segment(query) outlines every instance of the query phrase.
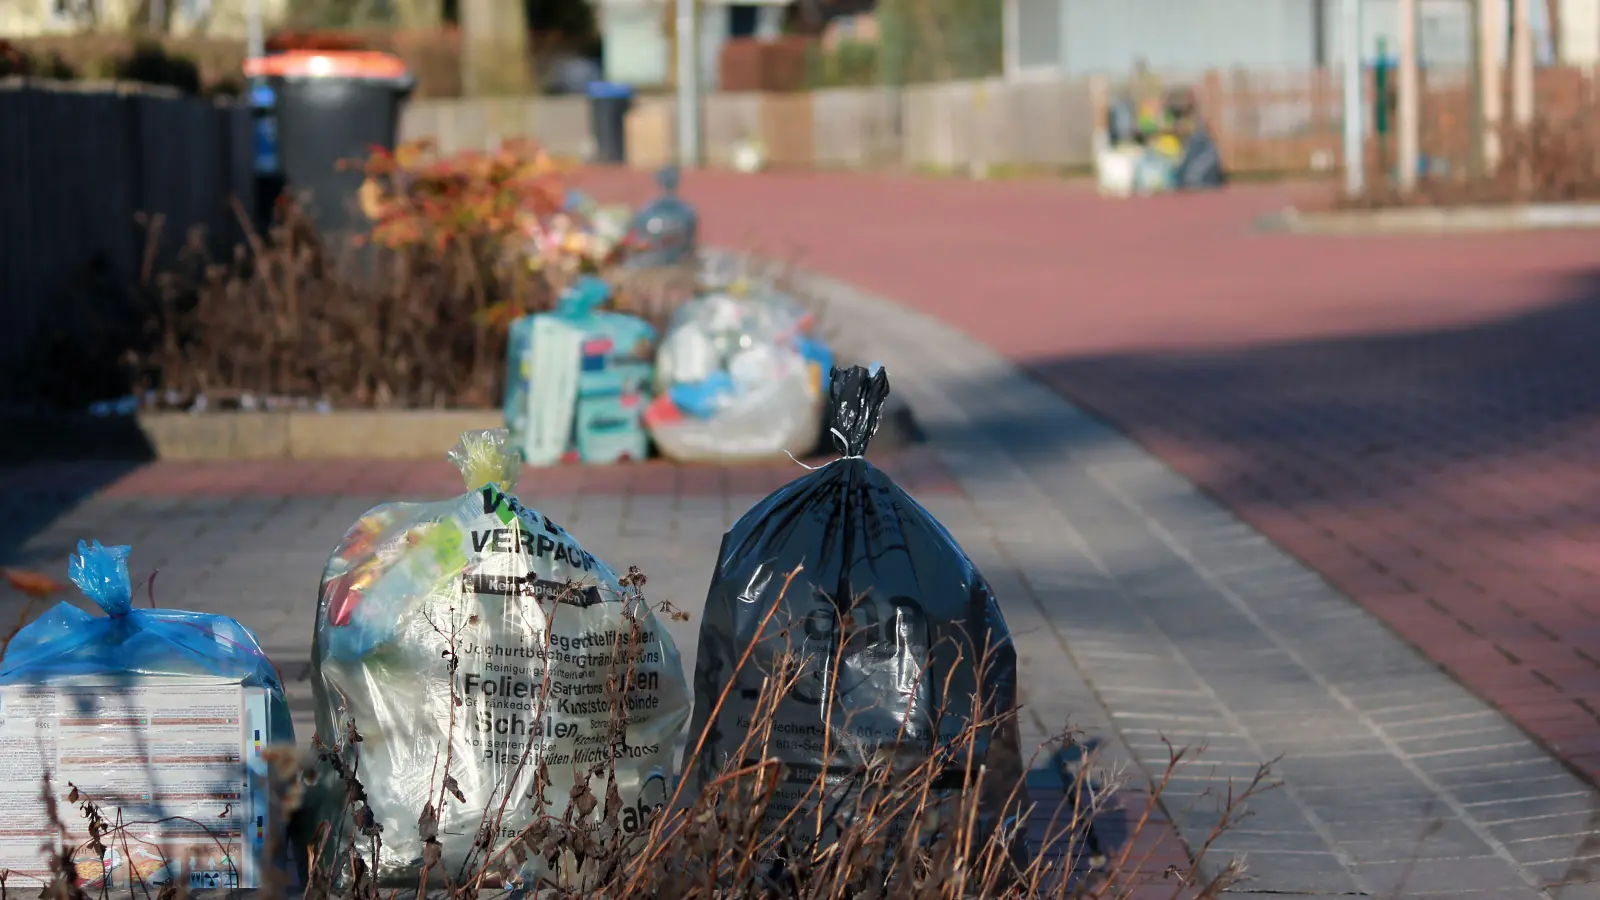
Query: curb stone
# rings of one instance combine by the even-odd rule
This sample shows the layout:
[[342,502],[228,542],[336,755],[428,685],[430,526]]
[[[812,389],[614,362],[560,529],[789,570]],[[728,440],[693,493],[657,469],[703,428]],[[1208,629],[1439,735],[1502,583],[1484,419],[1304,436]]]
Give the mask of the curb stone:
[[1572,204],[1533,204],[1498,206],[1418,207],[1371,210],[1343,210],[1304,212],[1291,207],[1259,218],[1255,223],[1257,230],[1310,235],[1380,235],[1473,233],[1600,228],[1600,204],[1576,203]]
[[356,410],[328,412],[217,412],[213,413],[159,412],[122,416],[59,415],[4,418],[0,425],[12,434],[27,435],[27,439],[0,449],[0,462],[19,462],[97,459],[147,461],[153,459],[191,461],[283,459],[377,459],[434,460],[466,430],[500,427],[503,421],[497,410]]

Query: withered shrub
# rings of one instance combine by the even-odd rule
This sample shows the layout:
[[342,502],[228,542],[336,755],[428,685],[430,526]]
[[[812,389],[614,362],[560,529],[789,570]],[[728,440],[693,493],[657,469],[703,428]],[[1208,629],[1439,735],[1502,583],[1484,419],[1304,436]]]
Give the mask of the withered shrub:
[[281,202],[266,234],[255,234],[225,263],[207,257],[202,240],[193,239],[174,267],[146,279],[147,343],[131,355],[138,389],[173,405],[187,405],[202,394],[210,400],[247,395],[326,403],[343,408],[464,408],[489,406],[498,401],[505,370],[505,327],[518,315],[551,307],[557,285],[528,264],[525,248],[561,205],[562,183],[552,163],[532,145],[508,144],[495,154],[464,153],[441,159],[421,142],[374,154],[360,165],[368,176],[359,201],[373,221],[372,234],[342,247],[329,246],[294,202]]
[[1356,198],[1342,197],[1338,204],[1344,208],[1363,209],[1403,207],[1489,206],[1528,203],[1556,203],[1600,200],[1600,116],[1592,115],[1593,105],[1576,115],[1541,115],[1525,128],[1508,125],[1501,130],[1499,160],[1493,170],[1483,175],[1469,175],[1466,166],[1455,166],[1445,174],[1420,178],[1413,193],[1403,195],[1385,172],[1370,172],[1367,191]]
[[[386,836],[365,806],[359,722],[345,722],[339,735],[317,735],[310,754],[272,747],[270,777],[275,821],[306,809],[298,842],[273,828],[266,851],[269,862],[298,855],[304,900],[378,900],[401,894],[472,900],[499,888],[533,900],[781,900],[967,900],[971,898],[1123,898],[1132,895],[1215,899],[1244,875],[1239,862],[1201,865],[1215,839],[1247,812],[1249,799],[1270,787],[1266,766],[1241,784],[1227,786],[1216,827],[1192,849],[1189,866],[1151,865],[1153,840],[1143,838],[1170,780],[1192,755],[1174,748],[1165,773],[1146,787],[1150,799],[1115,845],[1096,838],[1093,824],[1116,805],[1120,781],[1098,777],[1094,757],[1079,754],[1064,791],[1040,797],[1025,784],[999,786],[1013,815],[992,831],[979,827],[978,796],[989,792],[975,747],[980,732],[1017,713],[983,719],[976,709],[955,711],[968,726],[946,744],[894,748],[889,763],[845,779],[811,784],[809,798],[776,829],[763,819],[779,779],[796,777],[770,754],[775,709],[807,661],[792,657],[764,675],[760,702],[743,746],[697,796],[687,796],[681,785],[669,801],[647,812],[643,828],[628,834],[620,818],[624,803],[614,786],[615,758],[579,773],[564,814],[555,817],[535,800],[530,823],[506,838],[510,799],[482,811],[480,836],[459,871],[442,871],[438,812],[458,799],[448,755],[435,766],[435,781],[414,825],[425,849],[417,870],[395,884],[377,879],[372,863]],[[90,834],[86,847],[101,852],[128,845],[135,824],[122,824],[118,811],[93,796],[43,785],[58,833]],[[71,864],[73,847],[42,846],[56,875],[41,895],[56,900],[90,900]],[[614,749],[626,736],[631,662],[611,672],[613,707],[608,744]],[[290,865],[270,866],[260,896],[268,900],[292,896]],[[975,786],[953,797],[936,787],[952,769],[966,772]],[[534,773],[532,796],[548,799],[549,771],[525,753],[522,763]],[[630,610],[643,603],[644,577],[635,567],[622,581]],[[552,874],[537,883],[523,883],[518,869],[537,856]],[[1052,756],[1075,742],[1069,731],[1040,748]],[[178,900],[189,892],[172,884],[159,890],[161,900]],[[691,735],[684,753],[693,759],[707,738]],[[660,611],[679,620],[687,615],[662,604]],[[639,622],[627,616],[631,637],[638,638]],[[52,587],[28,582],[30,596]],[[533,708],[549,702],[548,686]],[[343,812],[327,815],[330,801]],[[450,667],[452,650],[438,664]]]

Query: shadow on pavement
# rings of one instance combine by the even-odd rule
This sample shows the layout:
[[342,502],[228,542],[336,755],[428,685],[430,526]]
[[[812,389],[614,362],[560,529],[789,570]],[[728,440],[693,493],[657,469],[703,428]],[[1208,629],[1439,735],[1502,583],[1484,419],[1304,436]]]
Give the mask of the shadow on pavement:
[[[1415,499],[1521,539],[1533,533],[1600,527],[1600,474],[1594,453],[1600,446],[1600,280],[1600,269],[1572,279],[1568,300],[1519,314],[1458,327],[1275,344],[1217,351],[1132,354],[1039,361],[1030,366],[1037,377],[1170,459],[1236,508],[1258,504],[1314,515],[1332,507],[1392,508]],[[1497,486],[1505,494],[1470,491],[1477,485]]]
[[[24,551],[29,542],[65,514],[139,467],[140,462],[74,462],[21,466],[0,466],[0,566],[17,566],[39,570],[64,581],[67,559],[36,559]],[[5,597],[6,588],[0,586],[0,597]]]

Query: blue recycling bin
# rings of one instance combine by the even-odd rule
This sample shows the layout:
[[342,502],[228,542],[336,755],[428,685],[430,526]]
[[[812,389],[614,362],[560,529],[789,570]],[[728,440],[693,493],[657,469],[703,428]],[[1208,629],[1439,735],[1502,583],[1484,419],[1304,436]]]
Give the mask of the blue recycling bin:
[[588,85],[587,94],[589,99],[591,132],[595,145],[595,162],[616,165],[624,164],[626,157],[625,121],[634,96],[634,90],[628,85],[610,82],[593,82]]

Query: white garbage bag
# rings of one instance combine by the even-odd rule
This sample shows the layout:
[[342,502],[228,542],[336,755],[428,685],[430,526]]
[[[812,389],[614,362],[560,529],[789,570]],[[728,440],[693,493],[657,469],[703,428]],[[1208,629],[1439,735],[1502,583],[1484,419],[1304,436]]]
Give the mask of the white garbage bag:
[[801,306],[777,291],[744,288],[714,292],[685,304],[674,314],[658,350],[656,371],[658,399],[646,413],[645,422],[661,454],[677,461],[731,462],[807,454],[819,445],[826,374],[831,368],[831,351],[812,334],[811,318]]
[[[614,782],[624,807],[608,826],[602,801],[587,821],[617,841],[647,828],[649,813],[669,800],[675,743],[690,711],[689,696],[677,647],[641,595],[555,523],[511,496],[520,463],[505,431],[468,432],[451,455],[471,492],[436,503],[390,503],[373,508],[348,531],[328,561],[321,584],[312,659],[318,737],[356,770],[366,801],[332,821],[346,829],[375,823],[381,845],[373,864],[381,882],[415,884],[425,865],[437,878],[487,870],[492,882],[529,884],[549,871],[538,855],[508,851],[540,816],[561,817],[577,781],[589,775],[592,795],[603,801]],[[354,843],[366,858],[370,841],[365,836]],[[351,722],[361,741],[350,740]]]

